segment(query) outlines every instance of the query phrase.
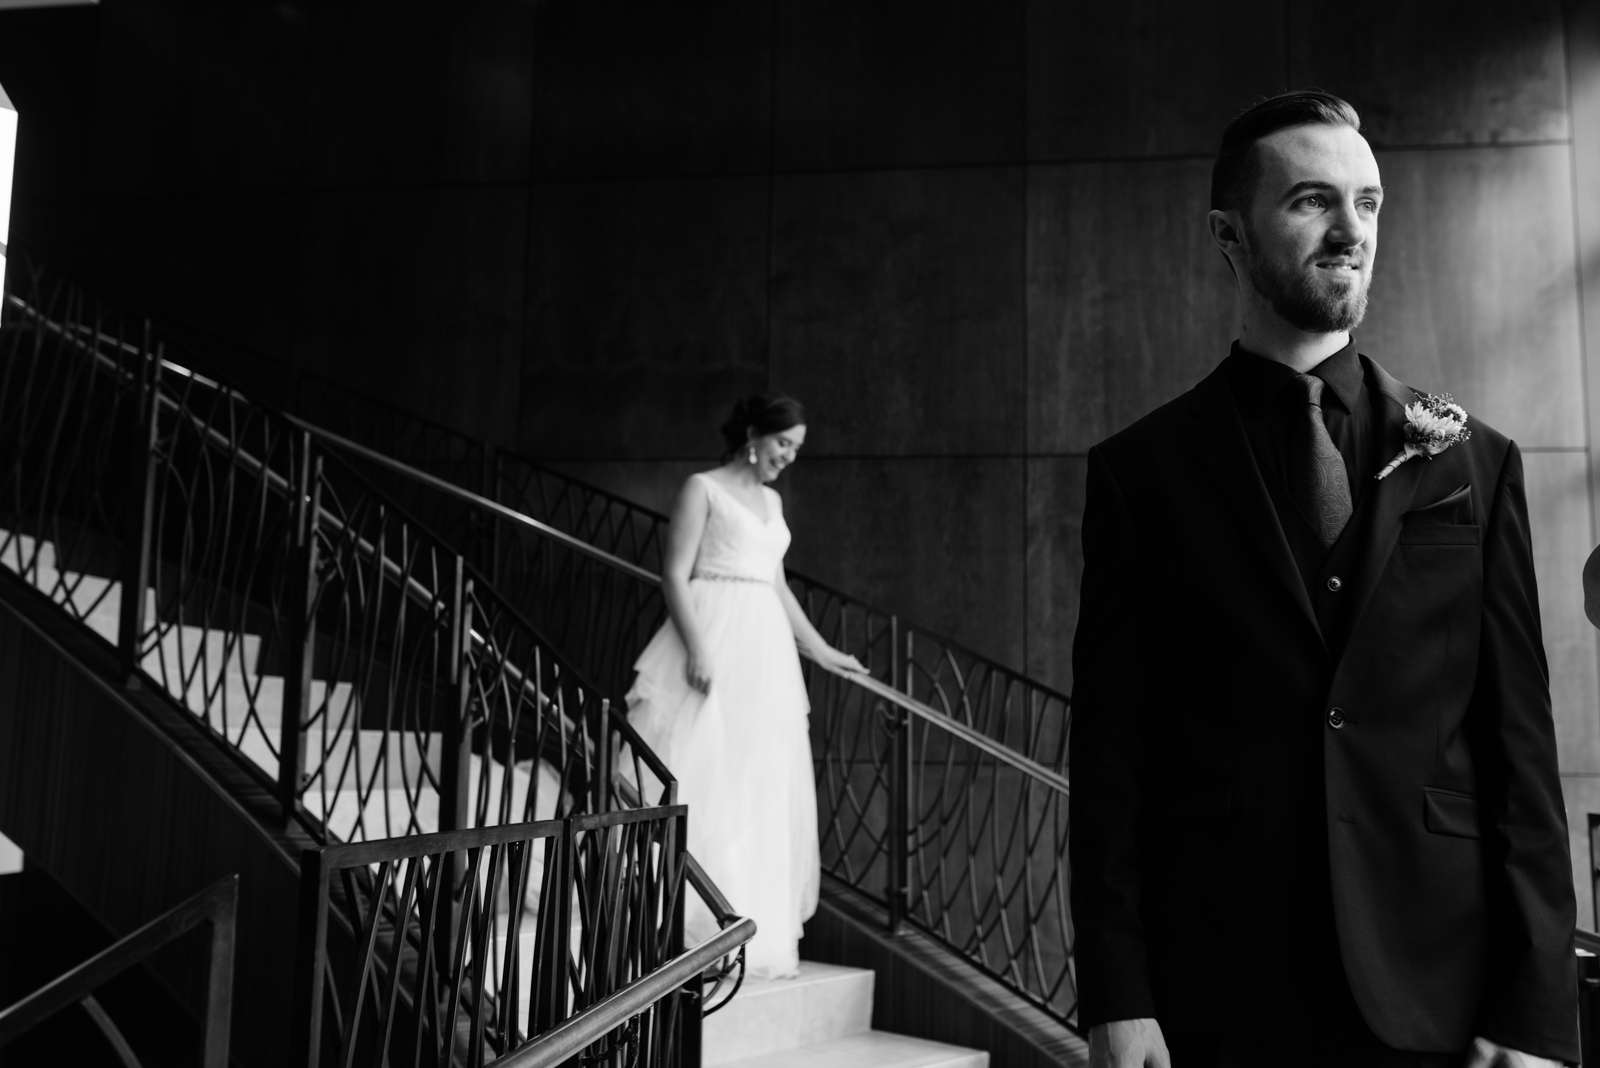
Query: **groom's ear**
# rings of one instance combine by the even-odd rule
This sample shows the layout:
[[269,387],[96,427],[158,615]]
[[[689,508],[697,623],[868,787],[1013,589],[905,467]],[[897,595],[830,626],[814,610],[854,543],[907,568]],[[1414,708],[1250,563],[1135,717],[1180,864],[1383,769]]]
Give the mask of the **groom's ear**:
[[1243,227],[1237,211],[1231,210],[1211,209],[1208,215],[1208,225],[1213,241],[1228,263],[1230,269],[1237,275],[1234,258],[1244,251]]

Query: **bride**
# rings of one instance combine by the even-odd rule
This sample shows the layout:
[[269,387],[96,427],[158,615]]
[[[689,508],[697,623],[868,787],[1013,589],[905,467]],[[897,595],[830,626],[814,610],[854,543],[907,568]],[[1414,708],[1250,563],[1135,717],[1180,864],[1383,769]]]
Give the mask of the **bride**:
[[[834,671],[866,671],[856,658],[831,647],[811,624],[785,580],[782,559],[791,539],[778,493],[766,486],[795,461],[807,434],[801,403],[777,393],[762,393],[738,402],[722,431],[728,450],[720,467],[690,476],[676,499],[668,532],[662,588],[670,617],[636,660],[636,681],[627,696],[630,721],[678,779],[678,802],[689,805],[688,847],[738,912],[755,920],[759,930],[747,948],[747,965],[752,975],[775,978],[797,975],[802,923],[816,911],[819,876],[816,805],[807,718],[809,707],[795,642],[824,666]],[[702,902],[690,894],[685,922],[691,944],[715,932],[716,924]]]

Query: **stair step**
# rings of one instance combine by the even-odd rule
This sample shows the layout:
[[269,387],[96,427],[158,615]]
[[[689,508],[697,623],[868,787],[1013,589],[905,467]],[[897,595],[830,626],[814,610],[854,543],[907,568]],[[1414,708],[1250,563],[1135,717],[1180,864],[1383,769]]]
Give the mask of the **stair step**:
[[794,1048],[765,1054],[730,1063],[730,1068],[871,1068],[989,1068],[989,1053],[905,1036],[869,1031]]
[[54,544],[48,541],[40,542],[31,536],[0,529],[0,564],[14,571],[27,568],[29,581],[58,602],[70,602],[75,612],[98,634],[113,644],[117,642],[120,617],[120,586],[113,580],[99,576],[59,571]]
[[869,1031],[873,1007],[874,977],[872,971],[806,961],[801,963],[799,977],[786,980],[767,980],[747,977],[733,1001],[705,1019],[703,1036],[704,1066],[727,1064],[778,1051],[814,1044]]
[[[260,673],[261,636],[184,624],[168,625],[140,660],[143,671],[274,779],[278,773],[277,746],[281,732],[284,678]],[[424,834],[438,829],[438,796],[431,784],[419,789],[424,767],[437,779],[440,766],[441,735],[348,728],[326,735],[314,726],[307,736],[308,773],[315,774],[325,760],[334,779],[325,788],[314,783],[306,804],[318,813],[326,807],[329,828],[336,836],[348,839],[360,817],[370,838],[406,832],[414,795],[417,823]],[[28,569],[30,582],[59,600],[70,600],[88,625],[113,644],[119,639],[121,585],[113,579],[59,570],[54,544],[0,528],[0,566]],[[313,679],[309,696],[313,710],[326,705],[329,724],[359,723],[359,701],[350,682]],[[541,762],[535,819],[552,819],[560,787],[553,770]],[[535,762],[522,760],[514,769],[511,786],[512,821],[521,821]],[[496,822],[505,780],[503,770],[490,781],[490,822]],[[476,799],[483,757],[475,756],[469,765],[469,796]],[[155,618],[155,592],[147,589],[147,618]],[[337,781],[348,758],[354,766],[345,781]]]

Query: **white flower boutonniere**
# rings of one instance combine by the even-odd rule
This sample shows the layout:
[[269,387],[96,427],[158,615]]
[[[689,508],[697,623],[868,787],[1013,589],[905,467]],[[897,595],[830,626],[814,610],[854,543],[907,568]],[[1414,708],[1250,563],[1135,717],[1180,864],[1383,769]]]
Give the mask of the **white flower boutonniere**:
[[1466,424],[1468,415],[1448,394],[1424,394],[1418,401],[1406,407],[1405,444],[1401,452],[1375,476],[1380,481],[1412,457],[1419,456],[1430,459],[1455,444],[1470,439],[1471,433]]

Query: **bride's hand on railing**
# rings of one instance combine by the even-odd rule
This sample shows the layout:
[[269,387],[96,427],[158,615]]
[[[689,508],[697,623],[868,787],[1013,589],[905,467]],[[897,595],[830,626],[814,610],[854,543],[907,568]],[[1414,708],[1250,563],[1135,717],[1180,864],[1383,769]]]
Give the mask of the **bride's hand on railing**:
[[870,674],[869,669],[860,662],[854,655],[843,652],[830,646],[825,646],[815,654],[815,659],[824,667],[837,673],[846,674],[851,673]]

